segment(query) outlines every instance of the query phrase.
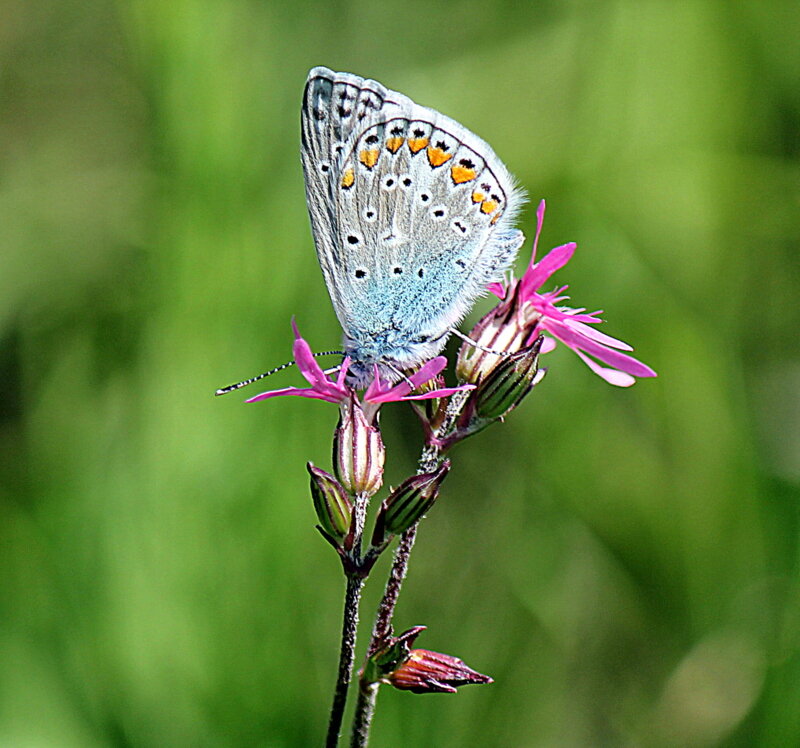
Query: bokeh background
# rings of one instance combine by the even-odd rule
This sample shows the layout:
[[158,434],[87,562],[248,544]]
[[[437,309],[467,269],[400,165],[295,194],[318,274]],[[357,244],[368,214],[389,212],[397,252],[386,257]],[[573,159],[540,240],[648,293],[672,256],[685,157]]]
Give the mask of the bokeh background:
[[[606,331],[631,343],[660,376],[623,391],[604,384],[565,348],[548,355],[549,376],[513,418],[458,448],[443,495],[423,527],[396,624],[430,626],[418,645],[458,654],[497,683],[430,698],[381,690],[373,746],[800,746],[800,590],[798,586],[798,508],[800,476],[800,163],[800,10],[795,0],[625,0],[515,3],[499,0],[400,3],[227,0],[3,0],[0,18],[0,746],[300,746],[321,744],[334,679],[343,584],[338,560],[315,532],[304,462],[328,466],[335,407],[296,399],[245,406],[241,393],[215,400],[213,390],[290,358],[292,314],[315,349],[337,347],[340,333],[313,253],[299,161],[299,105],[306,71],[318,63],[372,77],[460,120],[491,143],[532,197],[521,226],[532,237],[536,200],[549,200],[542,248],[575,239],[579,252],[554,281],[570,284],[575,305],[605,309]],[[411,415],[394,405],[383,414],[391,482],[412,471],[421,436]],[[362,618],[366,635],[389,559],[383,559],[368,587]],[[291,369],[270,382],[276,388],[300,381]]]

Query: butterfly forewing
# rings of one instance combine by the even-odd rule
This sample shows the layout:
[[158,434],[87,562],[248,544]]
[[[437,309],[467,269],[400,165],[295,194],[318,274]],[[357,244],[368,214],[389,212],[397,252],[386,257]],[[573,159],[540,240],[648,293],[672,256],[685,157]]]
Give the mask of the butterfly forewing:
[[510,227],[522,200],[508,172],[488,145],[456,122],[374,82],[318,68],[310,73],[303,105],[303,158],[310,215],[318,254],[335,309],[348,337],[364,341],[378,339],[390,329],[398,340],[446,336],[447,330],[459,321],[490,282],[498,279],[513,259],[523,237]]

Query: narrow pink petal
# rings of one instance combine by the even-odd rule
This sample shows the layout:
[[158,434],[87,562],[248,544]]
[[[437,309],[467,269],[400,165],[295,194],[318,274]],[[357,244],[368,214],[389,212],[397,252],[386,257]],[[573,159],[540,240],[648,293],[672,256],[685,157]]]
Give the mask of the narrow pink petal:
[[652,377],[657,376],[656,372],[635,358],[606,347],[575,331],[562,322],[546,318],[542,318],[540,325],[554,336],[574,350],[582,350],[606,364],[637,377]]
[[409,380],[417,387],[438,375],[447,365],[447,358],[444,356],[439,356],[430,360],[415,373],[409,377]]
[[341,365],[337,379],[336,385],[339,389],[344,387],[345,380],[351,361],[350,357],[346,356]]
[[492,283],[487,286],[488,291],[496,296],[501,300],[505,298],[507,291],[505,287],[502,283],[496,282],[497,283]]
[[529,268],[521,280],[523,299],[539,289],[550,277],[554,273],[569,262],[577,246],[575,242],[571,242],[553,249],[539,262]]
[[576,351],[577,355],[587,364],[591,370],[610,384],[621,387],[630,387],[636,382],[635,378],[629,374],[610,368],[602,367],[580,351]]
[[256,402],[280,396],[298,396],[313,399],[319,399],[334,403],[339,402],[342,397],[332,396],[323,392],[310,388],[286,388],[277,390],[265,392],[250,398],[244,402],[249,403]]
[[[575,317],[568,317],[563,319],[563,323],[571,327],[581,334],[589,338],[602,345],[626,351],[632,351],[633,347],[624,342],[614,338],[594,329],[583,323],[575,320]],[[595,321],[600,322],[600,320]]]
[[531,259],[529,265],[529,269],[533,268],[535,264],[539,238],[541,233],[546,206],[546,202],[542,198],[537,208],[537,227],[534,240]]
[[[557,347],[556,339],[545,335],[540,350],[541,354],[549,353]],[[535,333],[534,338],[539,334]],[[531,340],[529,344],[533,342]]]
[[389,391],[389,389],[382,388],[382,384],[380,379],[380,375],[378,366],[374,364],[374,374],[372,382],[369,385],[364,395],[365,402],[377,402],[376,398]]

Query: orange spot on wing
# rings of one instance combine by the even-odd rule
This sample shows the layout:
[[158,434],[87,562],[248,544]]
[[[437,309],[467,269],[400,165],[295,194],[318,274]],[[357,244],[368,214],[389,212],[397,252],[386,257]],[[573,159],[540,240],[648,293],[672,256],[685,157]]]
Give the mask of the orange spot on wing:
[[368,150],[364,150],[359,153],[359,161],[370,170],[377,164],[379,153],[379,149],[370,149]]
[[480,210],[485,214],[490,214],[497,209],[498,205],[497,201],[491,200],[486,200],[482,202]]
[[502,215],[502,211],[500,211],[491,219],[490,224],[492,225],[496,224]]
[[436,167],[440,166],[452,158],[452,154],[445,151],[439,148],[433,147],[429,147],[427,150],[427,154],[429,162],[432,167]]
[[427,146],[429,141],[428,138],[409,138],[408,143],[409,149],[415,154]]
[[451,178],[455,184],[461,184],[475,179],[476,175],[476,171],[472,169],[460,165],[456,165],[451,168]]
[[403,144],[405,138],[399,137],[391,137],[386,140],[386,145],[387,149],[393,153],[396,153]]
[[352,168],[348,168],[344,173],[341,182],[341,186],[346,189],[350,188],[353,184],[355,180],[354,172]]
[[485,196],[482,192],[478,191],[474,191],[472,194],[472,200],[474,203],[478,203],[482,202],[485,198]]

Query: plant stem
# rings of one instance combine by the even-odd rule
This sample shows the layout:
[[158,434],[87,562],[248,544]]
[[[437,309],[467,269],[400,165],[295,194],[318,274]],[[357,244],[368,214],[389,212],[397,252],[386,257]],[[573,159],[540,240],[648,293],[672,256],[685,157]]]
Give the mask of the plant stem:
[[[391,569],[378,610],[367,655],[372,656],[392,633],[392,620],[402,584],[407,572],[410,555],[416,539],[418,522],[401,535],[401,539],[395,552]],[[357,702],[354,716],[351,748],[366,748],[368,741],[371,724],[374,714],[379,683],[360,683]],[[468,390],[454,393],[449,402],[444,419],[435,436],[440,439],[446,437],[453,429],[469,394]],[[433,472],[442,456],[441,448],[429,443],[423,449],[418,462],[417,474]]]
[[355,575],[348,575],[346,589],[339,663],[337,676],[326,741],[326,748],[336,748],[339,738],[355,654],[355,647],[357,631],[359,601],[364,580],[360,577]]
[[355,497],[353,543],[349,556],[353,571],[346,571],[347,579],[338,670],[326,741],[326,748],[337,748],[355,656],[355,651],[361,591],[364,583],[364,577],[358,570],[361,553],[362,538],[369,498],[366,494],[359,494]]

